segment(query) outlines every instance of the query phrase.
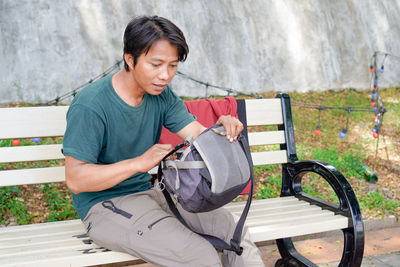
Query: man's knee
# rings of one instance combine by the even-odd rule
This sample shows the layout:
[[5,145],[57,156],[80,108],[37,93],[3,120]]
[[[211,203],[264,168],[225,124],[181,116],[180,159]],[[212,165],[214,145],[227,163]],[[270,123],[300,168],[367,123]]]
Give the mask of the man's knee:
[[187,262],[188,262],[188,266],[222,266],[220,258],[220,256],[215,248],[208,241],[204,240],[206,242],[202,242],[196,245],[199,249],[193,249],[189,251],[185,251],[183,257],[186,258]]

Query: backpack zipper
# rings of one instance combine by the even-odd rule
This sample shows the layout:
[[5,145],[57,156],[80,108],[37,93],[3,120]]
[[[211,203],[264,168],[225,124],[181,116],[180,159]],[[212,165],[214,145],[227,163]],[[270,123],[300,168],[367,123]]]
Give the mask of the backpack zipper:
[[113,212],[121,215],[129,219],[132,217],[132,214],[129,213],[123,210],[117,208],[112,201],[108,200],[102,202],[102,206],[113,211]]

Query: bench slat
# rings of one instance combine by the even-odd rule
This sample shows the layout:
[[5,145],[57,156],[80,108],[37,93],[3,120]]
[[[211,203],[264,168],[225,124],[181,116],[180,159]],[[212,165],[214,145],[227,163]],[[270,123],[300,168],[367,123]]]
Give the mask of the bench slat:
[[[302,210],[302,211],[306,210],[310,208],[310,204],[306,202],[297,202],[299,203],[294,203],[290,205],[285,206],[265,207],[262,206],[256,209],[250,209],[249,214],[249,216],[253,217],[264,216],[267,214],[272,217],[273,215],[274,217],[276,213],[287,212],[293,211],[294,212],[297,210]],[[241,211],[236,211],[231,213],[236,214],[240,215],[243,212]]]
[[[29,267],[33,266],[50,267],[58,266],[56,267],[87,266],[136,260],[139,259],[128,254],[110,251],[101,252],[105,250],[95,245],[69,246],[62,246],[65,244],[60,243],[61,247],[38,251],[21,251],[22,254],[16,255],[8,255],[4,257],[0,257],[0,266],[24,266]],[[83,253],[85,249],[87,253]]]
[[319,207],[313,206],[312,207],[299,209],[299,210],[286,211],[286,213],[282,212],[275,212],[274,214],[268,215],[263,214],[259,215],[254,215],[250,217],[246,220],[246,225],[251,227],[260,225],[269,224],[285,221],[287,220],[287,217],[296,218],[301,218],[306,217],[310,218],[313,217],[330,216],[334,216],[335,214],[329,211],[320,209]]
[[[262,199],[258,199],[253,202],[252,203],[251,207],[253,208],[259,206],[267,206],[264,204],[268,203],[269,204],[268,206],[273,204],[276,205],[284,205],[278,203],[293,202],[297,202],[302,201],[297,198],[293,196],[283,196],[285,197],[281,197]],[[230,209],[234,208],[235,207],[240,207],[244,206],[244,203],[242,202],[232,202],[223,207]]]
[[[0,186],[8,186],[28,184],[35,184],[55,182],[60,182],[65,181],[65,167],[61,166],[62,167],[55,167],[39,168],[29,169],[7,170],[0,171]],[[254,166],[261,165],[281,163],[286,163],[287,159],[286,150],[282,150],[278,151],[273,151],[253,152],[251,153],[253,160]],[[59,151],[61,145],[52,145],[53,154],[61,158],[62,154]],[[156,173],[156,168],[153,168],[149,173]],[[28,154],[25,158],[31,158]],[[7,157],[4,153],[2,157]],[[2,150],[7,152],[8,149]]]
[[[329,218],[333,218],[335,216],[333,213],[329,212],[314,212],[306,213],[308,212],[300,213],[291,214],[294,215],[289,217],[292,218],[298,221],[302,220],[317,221],[324,220],[329,217]],[[287,222],[288,216],[279,216],[281,217],[273,218],[260,218],[249,220],[246,224],[248,227],[252,227],[265,226],[278,224]]]
[[285,140],[284,131],[280,130],[282,131],[278,131],[258,132],[250,132],[248,133],[249,141],[249,146],[260,145],[283,144],[284,144]]
[[[268,206],[272,204],[273,203],[280,202],[284,202],[288,201],[295,202],[299,201],[299,199],[293,196],[287,196],[283,197],[280,197],[264,199],[259,199],[252,201],[251,208],[255,208],[257,206]],[[230,209],[229,210],[235,207],[243,207],[245,204],[242,202],[232,202],[223,207],[228,209]],[[269,205],[264,205],[267,204]]]
[[254,166],[272,164],[278,164],[287,163],[287,154],[286,150],[279,150],[277,151],[272,151],[252,152],[251,154],[253,161]]
[[283,124],[281,100],[277,98],[275,99],[245,99],[246,105],[246,110],[247,126],[266,125],[274,125]]
[[79,225],[66,225],[62,227],[55,228],[49,229],[45,228],[39,229],[35,229],[36,231],[34,232],[30,229],[14,232],[4,233],[0,240],[0,248],[7,247],[12,244],[23,244],[30,241],[29,240],[35,239],[40,240],[45,240],[49,239],[50,240],[58,236],[67,236],[71,237],[79,235],[86,232],[84,226],[79,219]]
[[[304,201],[300,201],[300,200],[294,197],[278,197],[280,198],[263,199],[252,202],[254,201],[252,201],[250,210],[269,209],[276,209],[299,205],[299,204],[303,204],[305,203],[309,205],[309,203]],[[244,206],[241,201],[236,203],[231,203],[224,207],[227,209],[231,212],[240,212],[242,211]],[[267,201],[269,200],[276,200],[274,201]]]
[[32,231],[40,229],[45,229],[47,230],[56,229],[56,231],[59,231],[59,229],[64,229],[67,227],[79,227],[83,226],[81,220],[77,219],[73,220],[71,220],[52,222],[42,223],[23,225],[19,226],[1,227],[0,230],[1,235],[0,236],[0,241],[3,237],[4,233],[14,233],[26,231]]
[[[300,202],[290,206],[284,207],[279,207],[271,208],[267,207],[254,210],[250,210],[249,213],[250,216],[261,216],[267,213],[268,212],[274,212],[274,213],[281,210],[287,211],[291,211],[302,210],[306,209],[309,207],[309,203]],[[239,214],[241,214],[241,212],[236,213]]]
[[[57,240],[55,240],[44,242],[44,240],[40,239],[40,242],[32,242],[32,239],[26,243],[17,245],[11,245],[7,247],[2,248],[2,254],[0,255],[0,259],[6,255],[11,257],[12,255],[17,256],[20,254],[26,254],[25,250],[29,249],[29,253],[34,253],[37,251],[44,251],[42,250],[50,251],[54,249],[59,249],[65,247],[71,247],[73,246],[79,249],[87,249],[92,248],[97,246],[94,244],[86,244],[81,240],[65,235],[66,236],[59,235]],[[88,239],[90,238],[85,238]]]
[[[36,239],[41,239],[52,238],[58,235],[69,235],[71,236],[86,232],[85,231],[84,227],[80,220],[74,220],[67,224],[67,221],[54,223],[45,223],[23,226],[9,227],[1,229],[0,242],[0,247],[5,247],[16,242],[23,242],[20,244],[24,244],[25,240]],[[256,217],[254,213],[259,213],[270,216],[277,216],[273,214],[279,214],[291,207],[295,210],[305,210],[298,207],[301,206],[306,206],[310,209],[315,209],[322,210],[318,207],[310,207],[309,203],[303,201],[299,201],[297,198],[291,197],[281,197],[283,198],[270,199],[272,201],[264,200],[259,200],[253,201],[250,211],[249,218]],[[232,203],[225,206],[226,209],[233,213],[241,213],[246,202],[241,202],[239,203]],[[280,200],[278,201],[274,201],[272,200]]]
[[34,161],[47,160],[60,159],[64,159],[64,155],[61,152],[62,144],[57,144],[53,145],[38,145],[15,147],[0,147],[0,163],[15,162],[23,162]]
[[66,126],[66,113],[69,107],[70,106],[53,106],[49,107],[29,107],[7,108],[0,108],[0,123],[1,127],[0,132],[0,139],[12,139],[21,138],[38,137],[57,136],[61,136],[64,134]]
[[37,168],[29,169],[7,170],[0,171],[0,186],[9,186],[27,184],[35,184],[55,182],[60,182],[65,181],[65,167],[60,167]]
[[[347,228],[349,223],[348,224],[348,218],[338,215],[330,217],[322,218],[316,221],[311,221],[307,218],[302,220],[295,218],[291,218],[287,217],[287,221],[272,225],[252,227],[249,228],[250,234],[254,242],[259,242],[267,240],[272,240],[281,238],[285,238],[299,236],[316,233],[335,230]],[[290,222],[288,221],[293,220]]]
[[[66,125],[66,116],[69,106],[52,106],[50,107],[29,107],[7,108],[0,109],[0,123],[3,127],[0,131],[0,139],[37,137],[54,136],[61,136],[64,134]],[[281,108],[281,99],[246,99],[247,126],[264,125],[274,125],[283,123]]]

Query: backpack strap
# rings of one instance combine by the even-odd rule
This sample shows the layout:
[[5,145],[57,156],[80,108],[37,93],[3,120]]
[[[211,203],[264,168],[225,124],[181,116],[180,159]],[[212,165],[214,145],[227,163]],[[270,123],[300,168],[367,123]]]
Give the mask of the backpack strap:
[[234,234],[231,240],[231,246],[236,249],[234,250],[237,254],[236,250],[240,250],[241,252],[237,255],[241,255],[243,248],[241,247],[240,246],[243,227],[249,211],[252,200],[253,195],[254,183],[254,168],[250,152],[249,146],[247,140],[245,136],[240,135],[238,139],[244,151],[249,164],[250,172],[250,192],[244,209],[235,229]]
[[196,169],[205,168],[206,166],[207,165],[203,162],[205,161],[185,161],[169,160],[165,160],[164,163],[163,167],[169,168],[180,169]]
[[[199,233],[195,231],[189,226],[181,215],[167,190],[162,190],[163,193],[169,207],[172,212],[181,223],[190,230],[200,235],[207,240],[216,248],[224,250],[234,251],[237,255],[241,255],[244,249],[240,246],[243,227],[249,211],[252,199],[253,194],[254,180],[254,172],[252,159],[250,153],[249,147],[246,139],[243,135],[239,135],[238,140],[242,147],[246,155],[249,164],[250,170],[250,180],[251,184],[250,191],[247,202],[245,206],[241,216],[237,224],[232,238],[229,244],[223,240],[217,237],[205,234]],[[160,183],[162,179],[162,167],[161,162],[165,161],[165,159],[178,150],[183,147],[185,143],[176,146],[174,150],[169,153],[160,163],[158,167],[157,177]]]

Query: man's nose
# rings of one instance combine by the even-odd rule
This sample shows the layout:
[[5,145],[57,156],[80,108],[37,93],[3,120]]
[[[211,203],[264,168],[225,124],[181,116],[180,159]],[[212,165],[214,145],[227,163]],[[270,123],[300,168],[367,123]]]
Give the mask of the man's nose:
[[163,67],[160,71],[159,75],[159,79],[164,80],[168,80],[170,76],[170,75],[167,68],[165,67]]

